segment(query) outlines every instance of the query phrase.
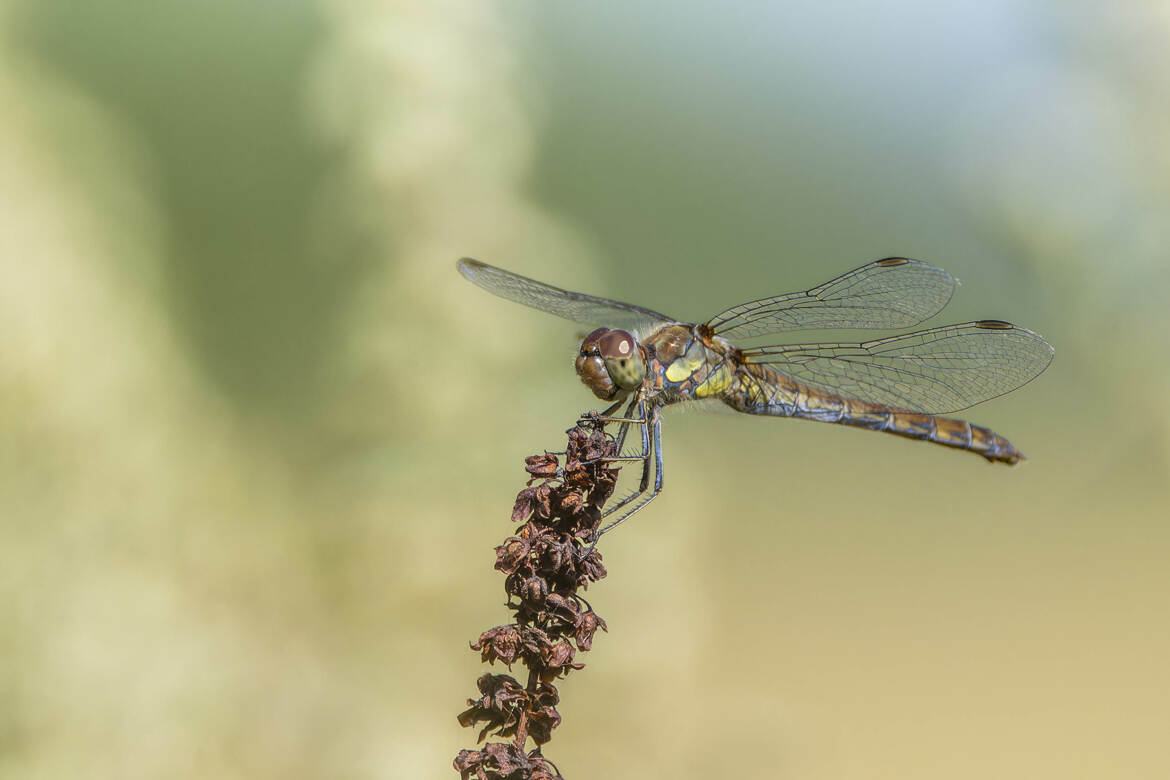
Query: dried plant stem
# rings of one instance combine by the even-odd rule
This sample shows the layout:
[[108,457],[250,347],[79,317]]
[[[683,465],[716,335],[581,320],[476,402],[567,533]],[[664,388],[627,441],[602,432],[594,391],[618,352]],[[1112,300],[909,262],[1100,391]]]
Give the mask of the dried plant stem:
[[[604,459],[616,454],[616,442],[597,425],[570,428],[563,464],[549,451],[525,459],[529,485],[518,494],[512,515],[518,531],[496,548],[496,569],[506,574],[505,589],[515,622],[486,630],[472,646],[486,663],[504,662],[509,668],[517,661],[529,669],[525,687],[510,675],[483,674],[477,682],[481,698],[468,700],[469,707],[458,716],[463,727],[482,724],[479,741],[490,735],[512,739],[508,742],[489,742],[477,750],[462,750],[453,763],[464,779],[554,780],[562,775],[540,751],[562,719],[556,709],[560,697],[553,681],[585,666],[573,660],[577,652],[590,650],[595,631],[607,629],[604,621],[577,592],[607,575],[599,552],[590,548],[601,522],[601,509],[616,487],[618,467]],[[525,752],[530,737],[536,746]]]

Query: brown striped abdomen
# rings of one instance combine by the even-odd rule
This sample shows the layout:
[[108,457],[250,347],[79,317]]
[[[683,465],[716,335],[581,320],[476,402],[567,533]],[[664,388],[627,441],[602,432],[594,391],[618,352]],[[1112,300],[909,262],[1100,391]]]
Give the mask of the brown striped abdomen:
[[990,461],[1014,465],[1026,458],[1010,442],[987,428],[961,420],[917,412],[903,411],[863,401],[826,394],[799,384],[765,366],[741,363],[732,382],[722,396],[723,401],[736,410],[750,414],[791,417],[848,425],[934,443],[975,453]]

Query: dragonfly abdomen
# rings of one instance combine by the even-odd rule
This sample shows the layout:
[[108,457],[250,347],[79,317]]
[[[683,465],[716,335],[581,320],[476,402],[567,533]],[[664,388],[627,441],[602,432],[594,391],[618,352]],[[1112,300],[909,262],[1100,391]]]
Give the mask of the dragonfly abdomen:
[[958,419],[937,416],[925,413],[898,410],[880,405],[820,392],[804,386],[764,366],[741,363],[734,380],[723,394],[723,400],[738,411],[759,415],[790,417],[847,425],[929,442],[972,452],[992,462],[1015,464],[1025,458],[1008,440],[986,428]]
[[[875,429],[909,438],[926,441],[979,454],[990,462],[1000,462],[1013,465],[1026,458],[1009,441],[987,428],[959,419],[942,417],[921,413],[894,411],[878,412],[885,418],[883,426]],[[859,424],[850,419],[841,419],[843,424]]]

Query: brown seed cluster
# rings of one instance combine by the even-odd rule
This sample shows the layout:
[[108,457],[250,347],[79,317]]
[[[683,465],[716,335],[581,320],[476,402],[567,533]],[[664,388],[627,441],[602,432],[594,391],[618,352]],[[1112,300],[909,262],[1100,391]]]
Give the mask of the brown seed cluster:
[[[463,727],[480,726],[479,741],[489,736],[509,738],[511,742],[490,742],[478,750],[461,750],[453,764],[463,779],[553,780],[562,776],[540,751],[562,719],[556,709],[560,697],[554,681],[585,665],[574,660],[577,653],[590,650],[595,632],[607,625],[577,592],[607,575],[598,550],[587,551],[600,525],[602,507],[615,490],[618,466],[599,460],[615,454],[616,442],[597,425],[587,428],[579,426],[569,430],[563,468],[557,454],[545,453],[527,458],[528,486],[518,494],[511,518],[518,531],[497,547],[495,568],[506,575],[505,588],[515,622],[487,630],[471,646],[487,664],[499,661],[510,668],[517,661],[528,669],[526,685],[508,674],[483,674],[477,682],[480,698],[467,700],[469,707],[457,718]],[[525,749],[529,737],[536,745],[530,752]]]

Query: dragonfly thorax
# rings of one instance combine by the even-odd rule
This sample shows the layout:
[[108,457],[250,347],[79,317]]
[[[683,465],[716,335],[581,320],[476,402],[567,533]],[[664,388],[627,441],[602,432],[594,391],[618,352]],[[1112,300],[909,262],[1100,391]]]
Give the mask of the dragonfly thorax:
[[611,400],[640,386],[645,376],[644,349],[633,335],[626,331],[599,327],[583,340],[576,362],[576,370],[583,383],[592,390],[597,397],[603,400]]

